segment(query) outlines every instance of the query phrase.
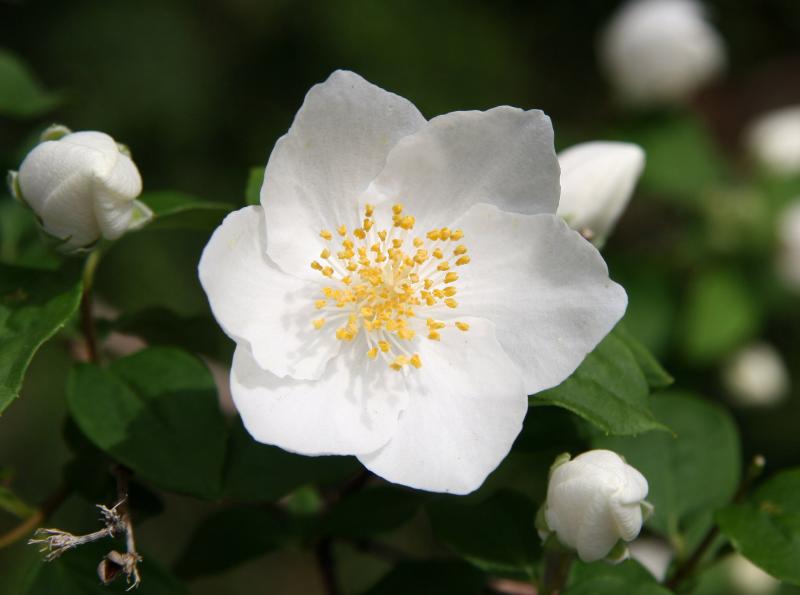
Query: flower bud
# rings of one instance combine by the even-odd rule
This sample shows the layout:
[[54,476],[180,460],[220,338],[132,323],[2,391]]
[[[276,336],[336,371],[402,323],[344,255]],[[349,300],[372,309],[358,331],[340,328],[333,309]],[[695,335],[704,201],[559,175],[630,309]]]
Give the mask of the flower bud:
[[44,231],[49,235],[59,240],[59,248],[67,253],[88,248],[101,238],[116,240],[128,230],[143,225],[153,216],[150,209],[135,199],[141,192],[141,179],[138,171],[126,150],[105,133],[92,131],[70,133],[65,127],[55,126],[44,132],[41,142],[25,158],[18,173],[11,171],[9,179],[12,193],[35,212]]
[[645,159],[644,151],[637,145],[628,143],[595,141],[580,144],[562,151],[558,156],[561,169],[561,196],[557,212],[573,229],[581,232],[595,243],[601,245],[612,230],[629,201],[636,183],[643,170]]
[[[572,460],[555,464],[551,472],[544,512],[544,518],[548,530],[554,533],[564,546],[576,549],[581,561],[590,562],[605,558],[620,548],[615,546],[631,541],[639,535],[645,516],[653,509],[644,499],[648,492],[648,484],[644,476],[615,453],[607,450],[593,450],[582,454]],[[613,556],[618,560],[628,557],[624,553]]]
[[780,355],[774,347],[765,343],[754,343],[742,349],[731,358],[723,370],[723,383],[732,396],[742,405],[761,406],[773,404],[779,401],[788,394],[789,386],[789,376],[785,365]]
[[800,289],[800,199],[798,199],[779,216],[777,234],[779,243],[778,258],[778,271],[786,284],[793,288]]
[[643,105],[680,103],[687,99],[700,87],[721,72],[726,62],[724,45],[719,35],[705,20],[703,7],[693,0],[633,0],[622,7],[611,20],[601,39],[600,56],[608,76],[622,99],[631,104]]
[[796,105],[769,112],[756,119],[749,127],[745,135],[745,140],[748,151],[763,167],[777,174],[786,176],[800,174],[800,105]]

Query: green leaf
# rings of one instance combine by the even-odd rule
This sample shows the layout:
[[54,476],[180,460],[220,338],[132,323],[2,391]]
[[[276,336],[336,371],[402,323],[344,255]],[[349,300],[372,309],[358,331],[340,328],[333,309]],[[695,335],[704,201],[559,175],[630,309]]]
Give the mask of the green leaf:
[[145,228],[161,230],[165,229],[212,230],[218,226],[226,215],[232,210],[232,206],[226,203],[206,201],[184,193],[175,191],[160,191],[142,194],[139,200],[147,205],[153,212],[154,218]]
[[651,390],[656,390],[667,387],[673,383],[674,379],[660,364],[645,346],[630,334],[624,325],[620,324],[615,328],[614,332],[618,338],[622,340],[631,352],[645,377]]
[[463,562],[451,560],[427,560],[425,561],[408,561],[399,563],[373,587],[362,594],[365,595],[478,595],[482,592],[485,581],[483,574],[475,568]]
[[245,201],[247,205],[260,205],[260,190],[263,183],[265,171],[265,167],[252,167],[249,171],[245,192]]
[[190,579],[222,572],[239,564],[286,545],[297,532],[290,517],[285,512],[273,507],[250,507],[240,506],[215,512],[202,521],[193,531],[175,565],[175,572],[183,578]]
[[23,501],[8,487],[0,485],[0,509],[4,510],[9,513],[21,519],[27,518],[31,516],[35,513],[35,509]]
[[669,538],[679,550],[679,555],[685,553],[685,534],[696,516],[727,504],[737,488],[740,475],[740,447],[738,434],[730,414],[717,404],[686,394],[669,392],[654,398],[652,405],[657,417],[672,429],[674,434],[658,432],[635,437],[596,437],[592,444],[594,448],[605,448],[619,453],[648,479],[649,487],[648,499],[655,507],[655,512],[647,523],[652,529]]
[[681,116],[662,118],[645,123],[634,130],[625,140],[636,142],[642,146],[647,156],[647,163],[640,184],[644,191],[666,196],[689,206],[696,206],[698,199],[698,195],[707,190],[716,187],[726,179],[727,173],[722,159],[710,136],[701,123],[695,119]]
[[338,537],[363,538],[390,531],[402,525],[415,515],[425,497],[422,493],[388,486],[378,486],[355,492],[337,503],[323,520],[319,529],[322,534]]
[[720,528],[739,552],[765,571],[779,579],[795,585],[800,585],[800,468],[781,472],[763,484],[746,503],[730,506],[718,512],[717,519]]
[[[117,593],[125,593],[127,588],[124,575],[119,576],[110,586],[103,586],[97,577],[97,566],[106,553],[112,549],[124,552],[124,545],[116,541],[103,540],[98,542],[83,545],[65,554],[52,562],[45,562],[40,559],[35,561],[31,568],[20,595],[107,595]],[[141,552],[143,559],[139,567],[142,579],[140,586],[134,591],[139,595],[188,595],[188,591],[184,585],[159,565],[157,561],[146,552]]]
[[279,499],[299,486],[312,483],[325,485],[340,482],[359,471],[360,467],[354,457],[330,456],[308,457],[290,453],[276,447],[258,443],[249,435],[238,420],[231,431],[224,477],[224,492],[226,497],[240,500],[257,501],[270,501]]
[[691,361],[698,364],[707,364],[727,354],[751,337],[755,335],[759,325],[759,313],[757,305],[748,291],[745,281],[741,276],[732,271],[721,269],[707,273],[695,280],[689,289],[683,322],[681,326],[684,352]]
[[516,492],[503,490],[476,505],[455,497],[444,497],[429,504],[427,508],[433,529],[438,539],[460,555],[488,573],[506,575],[527,579],[533,576],[534,568],[540,552],[540,542],[535,525],[537,506],[524,495]]
[[208,370],[198,359],[177,349],[153,347],[116,361],[106,369],[86,364],[75,367],[69,378],[67,392],[70,413],[84,434],[97,446],[147,480],[161,488],[206,498],[219,497],[227,434],[224,421],[218,408],[216,387]]
[[58,96],[44,91],[41,86],[28,69],[17,57],[7,51],[0,49],[0,115],[28,118],[36,117],[50,110],[58,104],[59,100]]
[[66,273],[29,269],[0,264],[0,414],[18,396],[26,369],[34,355],[41,345],[63,327],[77,309],[80,302],[82,286],[77,277]]
[[664,429],[663,425],[656,420],[649,408],[649,388],[648,381],[636,358],[626,343],[615,332],[608,335],[586,358],[574,373],[560,385],[532,396],[530,402],[532,406],[553,405],[567,409],[591,422],[605,432],[617,435],[639,434],[656,429]]
[[668,595],[672,592],[660,585],[649,572],[636,562],[632,560],[628,560],[616,565],[601,563],[586,564],[581,562],[576,562],[573,567],[568,585],[563,595],[618,595],[627,593],[639,595]]

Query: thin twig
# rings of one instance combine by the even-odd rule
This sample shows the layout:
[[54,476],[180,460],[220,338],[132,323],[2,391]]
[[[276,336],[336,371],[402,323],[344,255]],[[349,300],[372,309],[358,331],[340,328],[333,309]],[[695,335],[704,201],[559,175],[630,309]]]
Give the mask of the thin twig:
[[138,587],[141,582],[138,565],[143,560],[136,550],[134,532],[129,504],[128,505],[130,471],[122,465],[115,465],[114,472],[117,483],[117,494],[120,504],[120,515],[126,542],[126,551],[124,555],[114,551],[108,554],[98,569],[102,576],[106,572],[113,570],[108,577],[108,582],[114,580],[117,572],[122,571],[131,585],[128,590]]
[[339,595],[340,591],[338,583],[338,580],[332,553],[332,541],[328,538],[323,538],[317,544],[315,548],[315,553],[323,584],[326,595]]
[[545,564],[540,593],[543,595],[551,595],[562,592],[569,574],[569,569],[572,562],[572,555],[557,548],[550,548],[545,555]]
[[93,318],[92,301],[92,292],[94,281],[95,273],[100,260],[101,254],[99,250],[94,250],[87,258],[84,265],[82,281],[83,281],[83,288],[80,306],[80,317],[82,333],[85,340],[88,357],[90,362],[95,363],[99,362],[99,354],[95,327]]
[[[668,589],[675,590],[688,578],[692,575],[697,567],[719,535],[719,526],[715,523],[708,531],[703,539],[690,557],[677,568],[672,576],[665,584]],[[733,503],[739,503],[743,501],[753,483],[762,474],[765,464],[764,456],[756,455],[747,470],[733,498]]]

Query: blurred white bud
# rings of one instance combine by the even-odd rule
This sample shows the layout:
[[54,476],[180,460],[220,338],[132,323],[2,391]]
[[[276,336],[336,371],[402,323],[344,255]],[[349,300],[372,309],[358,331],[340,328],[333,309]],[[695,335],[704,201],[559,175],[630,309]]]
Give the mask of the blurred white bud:
[[761,165],[777,174],[784,175],[791,175],[800,173],[800,105],[795,105],[766,113],[755,120],[748,128],[745,134],[745,141],[749,152]]
[[42,136],[42,141],[25,158],[18,173],[11,172],[10,184],[16,196],[35,212],[45,232],[60,241],[59,248],[67,252],[88,248],[102,237],[110,240],[117,239],[128,230],[143,225],[153,216],[151,210],[135,199],[141,192],[141,180],[138,170],[124,148],[106,133],[91,131],[71,133],[65,127],[51,127]]
[[579,144],[562,151],[558,156],[561,173],[561,195],[557,212],[572,228],[583,233],[595,243],[601,245],[612,230],[628,203],[645,164],[645,152],[637,145],[629,143],[596,141]]
[[737,593],[744,595],[766,595],[776,592],[780,586],[780,582],[767,573],[762,570],[744,557],[738,554],[733,554],[726,562],[729,571],[730,581],[735,588]]
[[666,541],[652,537],[639,538],[629,546],[631,558],[638,562],[653,575],[656,580],[663,582],[666,576],[667,570],[671,561],[674,556],[674,551]]
[[757,406],[764,406],[773,404],[785,397],[789,389],[789,379],[788,372],[781,356],[774,347],[765,343],[754,343],[745,347],[733,355],[723,369],[723,381],[726,388],[734,399],[742,405]]
[[[618,544],[631,541],[639,535],[645,516],[653,509],[644,499],[648,492],[648,484],[644,476],[615,453],[607,450],[592,450],[565,462],[557,461],[551,472],[544,512],[544,519],[548,530],[554,532],[564,546],[575,548],[581,560],[589,562],[606,558]],[[623,554],[613,556],[617,561],[627,557]]]
[[781,214],[778,220],[778,228],[777,233],[779,245],[778,258],[778,271],[782,278],[789,286],[800,289],[800,199],[798,199]]
[[600,56],[606,72],[621,99],[631,104],[643,105],[680,103],[686,100],[699,88],[721,72],[726,64],[726,53],[722,39],[706,20],[703,7],[693,0],[634,0],[624,5],[612,18],[601,38]]

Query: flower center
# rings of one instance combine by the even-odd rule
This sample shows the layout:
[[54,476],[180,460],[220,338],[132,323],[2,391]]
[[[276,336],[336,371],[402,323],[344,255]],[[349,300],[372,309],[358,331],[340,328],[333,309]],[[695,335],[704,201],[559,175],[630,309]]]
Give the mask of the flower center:
[[[362,226],[349,233],[344,224],[336,229],[337,240],[331,230],[321,230],[320,235],[326,242],[326,246],[310,266],[333,283],[323,288],[321,299],[314,301],[315,308],[325,315],[312,321],[314,327],[320,331],[329,323],[336,323],[335,337],[339,340],[352,342],[364,328],[368,346],[367,357],[375,359],[380,355],[392,369],[399,371],[408,365],[418,369],[423,365],[419,354],[408,350],[405,346],[421,332],[426,333],[427,340],[440,341],[440,331],[448,326],[446,322],[419,315],[417,311],[441,305],[454,309],[459,306],[455,298],[459,274],[453,269],[470,263],[465,245],[459,242],[463,237],[463,232],[445,227],[430,230],[422,236],[412,236],[416,218],[404,213],[402,203],[392,206],[393,224],[389,230],[374,230],[373,205],[366,205]],[[461,331],[468,331],[469,325],[464,322],[455,322],[451,325]]]

